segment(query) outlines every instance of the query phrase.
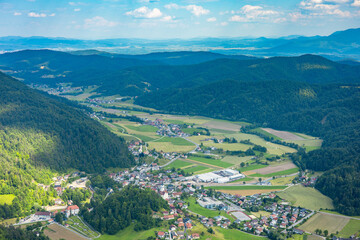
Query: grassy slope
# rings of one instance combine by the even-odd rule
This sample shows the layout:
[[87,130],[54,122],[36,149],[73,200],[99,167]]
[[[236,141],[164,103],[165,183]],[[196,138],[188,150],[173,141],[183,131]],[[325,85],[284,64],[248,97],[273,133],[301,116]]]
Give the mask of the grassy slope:
[[199,157],[195,157],[193,156],[189,158],[191,160],[212,165],[225,168],[233,166],[233,164],[225,162],[223,162],[220,160],[205,158]]
[[343,229],[339,232],[339,236],[342,237],[347,238],[356,233],[359,233],[360,231],[360,220],[350,219],[350,220]]
[[166,169],[170,169],[174,167],[175,168],[182,168],[192,165],[191,163],[186,162],[179,160],[177,160],[173,162],[167,166],[166,165]]
[[314,210],[318,210],[321,208],[328,209],[332,209],[334,208],[331,199],[322,194],[317,190],[313,188],[305,187],[301,185],[297,185],[292,187],[291,187],[284,191],[278,193],[279,196],[290,202],[296,206],[300,206],[306,208]]

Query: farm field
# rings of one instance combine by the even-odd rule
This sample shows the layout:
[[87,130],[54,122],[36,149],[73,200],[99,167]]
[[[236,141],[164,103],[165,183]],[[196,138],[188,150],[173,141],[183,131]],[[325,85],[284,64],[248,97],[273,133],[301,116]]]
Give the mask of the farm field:
[[221,161],[222,160],[212,159],[214,158],[210,158],[196,157],[192,156],[187,159],[190,160],[197,162],[208,164],[219,167],[223,168],[227,168],[233,166],[233,164]]
[[[252,143],[266,147],[269,154],[280,155],[285,153],[289,153],[296,152],[296,150],[292,148],[285,146],[268,142],[261,138],[255,135],[242,133],[236,133],[234,134],[218,134],[215,138],[219,139],[227,137],[230,138],[234,138],[239,141],[242,140],[247,140],[249,139]],[[202,136],[191,136],[189,139],[199,144],[203,143],[202,144],[207,147],[215,147],[220,149],[232,151],[239,151],[237,150],[245,151],[253,146],[245,144],[239,143],[215,143],[211,140],[207,141],[203,141],[210,137],[201,135]]]
[[164,227],[154,228],[148,230],[136,232],[134,229],[134,225],[133,224],[128,227],[124,229],[113,235],[111,235],[105,234],[96,239],[103,240],[126,240],[131,239],[135,240],[146,239],[149,237],[155,237],[155,231],[165,231],[168,229]]
[[304,140],[304,138],[298,135],[294,134],[290,132],[284,131],[275,130],[270,128],[260,128],[264,131],[271,134],[272,135],[274,135],[279,138],[285,140]]
[[3,204],[11,205],[13,201],[13,200],[15,197],[15,195],[11,194],[3,194],[5,195],[0,195],[0,205],[5,205]]
[[291,162],[286,162],[284,163],[276,164],[268,166],[267,167],[254,170],[256,173],[265,175],[287,170],[297,168],[297,166]]
[[188,162],[183,161],[178,159],[178,160],[175,161],[165,167],[165,169],[178,168],[182,168],[187,167],[192,165],[194,165]]
[[280,185],[287,185],[292,183],[292,180],[297,176],[291,176],[289,177],[284,177],[278,178],[271,180],[270,181],[273,186]]
[[246,240],[262,240],[266,239],[266,238],[249,234],[238,230],[232,229],[225,229],[218,227],[216,227],[216,231],[217,231],[222,234],[223,234],[223,238],[221,239],[232,240],[239,240],[237,239]]
[[245,162],[250,160],[251,158],[251,156],[244,157],[230,156],[226,156],[222,159],[221,160],[222,162],[226,162],[234,165],[238,165],[242,162]]
[[204,187],[207,188],[211,188],[224,193],[233,194],[233,195],[238,194],[243,196],[247,196],[256,194],[280,191],[287,187],[285,186],[264,186],[254,185],[252,186],[218,186]]
[[298,206],[306,208],[313,210],[319,210],[320,208],[327,209],[333,209],[334,207],[332,203],[332,200],[326,196],[322,194],[317,190],[313,188],[307,187],[305,187],[301,185],[296,185],[289,188],[284,191],[278,193],[277,195],[282,198],[289,202],[291,202],[294,206]]
[[250,176],[255,177],[268,177],[266,178],[277,176],[281,176],[290,175],[298,172],[300,170],[297,167],[295,168],[293,168],[285,170],[272,173],[266,174],[258,174],[258,173],[250,175]]
[[212,171],[214,169],[210,169],[206,167],[202,166],[191,166],[193,167],[188,167],[183,169],[185,173],[190,173],[197,174],[198,172],[202,172],[202,173],[206,170]]
[[322,231],[327,230],[328,230],[329,234],[334,233],[339,232],[346,226],[349,221],[349,219],[341,216],[328,215],[321,213],[317,213],[308,220],[302,225],[298,228],[300,229],[308,232],[315,233],[316,228],[317,229],[321,229]]
[[267,165],[259,164],[254,164],[250,165],[246,167],[239,168],[238,170],[243,173],[245,172],[252,171],[258,169],[267,167]]
[[240,131],[241,125],[236,123],[237,122],[232,123],[234,122],[219,120],[212,120],[202,124],[202,126],[206,127],[207,128],[219,129],[222,130],[233,131],[237,132]]
[[173,144],[170,142],[155,142],[151,141],[153,142],[148,142],[148,149],[155,149],[156,151],[171,152],[180,152],[185,153],[190,151],[194,149],[195,147],[195,145],[177,145]]
[[83,237],[78,234],[71,231],[64,227],[57,224],[51,224],[46,227],[43,233],[51,239],[54,240],[58,240],[62,239],[67,240],[85,240],[88,238]]
[[339,237],[348,238],[354,234],[358,234],[359,237],[360,233],[360,220],[350,219],[350,220],[345,226],[339,233],[338,235]]

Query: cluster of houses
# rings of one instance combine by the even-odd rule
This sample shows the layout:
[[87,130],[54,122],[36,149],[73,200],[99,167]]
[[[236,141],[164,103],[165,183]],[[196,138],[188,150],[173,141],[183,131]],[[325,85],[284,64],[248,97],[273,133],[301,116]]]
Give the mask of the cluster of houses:
[[187,218],[183,218],[179,217],[174,222],[174,224],[170,225],[168,232],[160,231],[157,232],[157,236],[161,239],[199,239],[201,234],[197,233],[189,233],[188,231],[192,229],[193,227],[193,222],[191,219]]
[[[159,166],[155,163],[151,163],[153,164],[140,166],[135,168],[131,171],[126,170],[116,173],[112,173],[108,175],[117,182],[121,182],[123,186],[129,185],[130,184],[139,186],[144,187],[151,187],[156,189],[156,186],[163,186],[167,185],[167,188],[171,188],[171,183],[177,182],[177,184],[186,180],[186,178],[182,175],[177,173],[170,170],[159,169]],[[156,171],[155,173],[148,170]]]
[[153,120],[146,118],[144,119],[142,119],[144,125],[148,125],[156,127],[159,129],[156,133],[159,135],[163,136],[174,137],[187,137],[191,135],[185,133],[182,131],[180,126],[176,124],[168,124],[166,123],[161,119],[156,118],[158,119]]
[[[149,151],[145,145],[145,143],[141,141],[131,141],[128,145],[129,150],[135,158],[136,161],[138,161],[140,156],[147,156],[156,158],[157,157],[161,155],[164,158],[170,160],[170,161],[180,157],[183,158],[187,158],[187,155],[182,153],[174,152],[165,152],[159,151],[161,152],[155,152],[155,150],[153,150]],[[148,167],[147,164],[142,165],[144,166],[140,166],[140,168]]]
[[290,206],[288,203],[281,202],[279,203],[276,199],[275,201],[276,196],[273,192],[269,194],[257,194],[249,196],[241,196],[237,195],[221,194],[230,201],[244,209],[252,209],[258,211],[263,210],[271,214],[268,216],[263,216],[260,218],[255,218],[250,215],[251,221],[246,221],[243,225],[243,230],[253,233],[257,234],[261,234],[269,228],[285,229],[293,225],[307,216],[312,213],[312,211],[304,208]]
[[217,216],[212,218],[208,218],[203,216],[199,218],[199,220],[205,227],[210,228],[216,226],[218,226],[224,228],[228,228],[228,227],[231,223],[231,221],[227,218],[223,216]]
[[[84,91],[83,87],[74,87],[68,86],[61,84],[57,84],[57,86],[56,88],[52,88],[45,84],[31,84],[27,86],[29,86],[32,88],[43,91],[47,92],[49,94],[56,95],[70,93],[77,93],[79,94],[83,92]],[[55,76],[50,74],[48,75],[43,75],[42,78],[48,78],[61,77],[65,77],[65,75],[60,74]],[[45,69],[45,66],[42,66],[39,68],[44,67]]]

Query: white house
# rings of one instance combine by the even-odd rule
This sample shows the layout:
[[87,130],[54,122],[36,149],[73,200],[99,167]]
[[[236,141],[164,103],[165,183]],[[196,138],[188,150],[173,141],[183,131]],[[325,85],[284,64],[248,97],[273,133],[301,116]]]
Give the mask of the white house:
[[65,213],[67,218],[71,216],[78,215],[80,210],[79,211],[79,207],[76,205],[70,205],[72,206],[68,206],[66,209]]

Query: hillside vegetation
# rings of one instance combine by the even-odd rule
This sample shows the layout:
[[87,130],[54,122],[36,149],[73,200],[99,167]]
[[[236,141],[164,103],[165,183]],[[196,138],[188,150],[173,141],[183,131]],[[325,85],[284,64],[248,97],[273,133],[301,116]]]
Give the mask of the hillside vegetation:
[[134,162],[126,147],[124,140],[111,133],[101,125],[87,116],[82,111],[71,106],[71,103],[63,99],[51,97],[29,88],[22,83],[1,73],[0,74],[0,184],[0,195],[7,194],[12,194],[16,196],[12,201],[11,205],[0,205],[0,218],[9,218],[28,213],[34,205],[48,205],[51,198],[56,196],[54,191],[45,191],[42,187],[38,187],[37,183],[50,184],[55,171],[65,171],[69,169],[75,169],[88,172],[101,172],[110,167],[130,167]]
[[[360,76],[360,66],[352,66],[333,62],[322,57],[313,55],[305,55],[297,57],[276,57],[265,59],[254,59],[242,56],[222,56],[211,53],[197,52],[189,53],[185,52],[169,53],[161,53],[135,56],[103,54],[93,55],[76,55],[61,52],[45,50],[28,50],[12,53],[0,54],[0,65],[11,72],[14,77],[24,79],[25,83],[44,84],[54,86],[59,83],[70,83],[74,86],[98,86],[96,92],[103,95],[137,96],[145,92],[174,87],[179,88],[189,88],[223,80],[232,80],[242,82],[251,82],[283,80],[325,84],[330,83],[350,83],[359,82]],[[199,64],[173,66],[175,60],[184,64],[190,62]]]

